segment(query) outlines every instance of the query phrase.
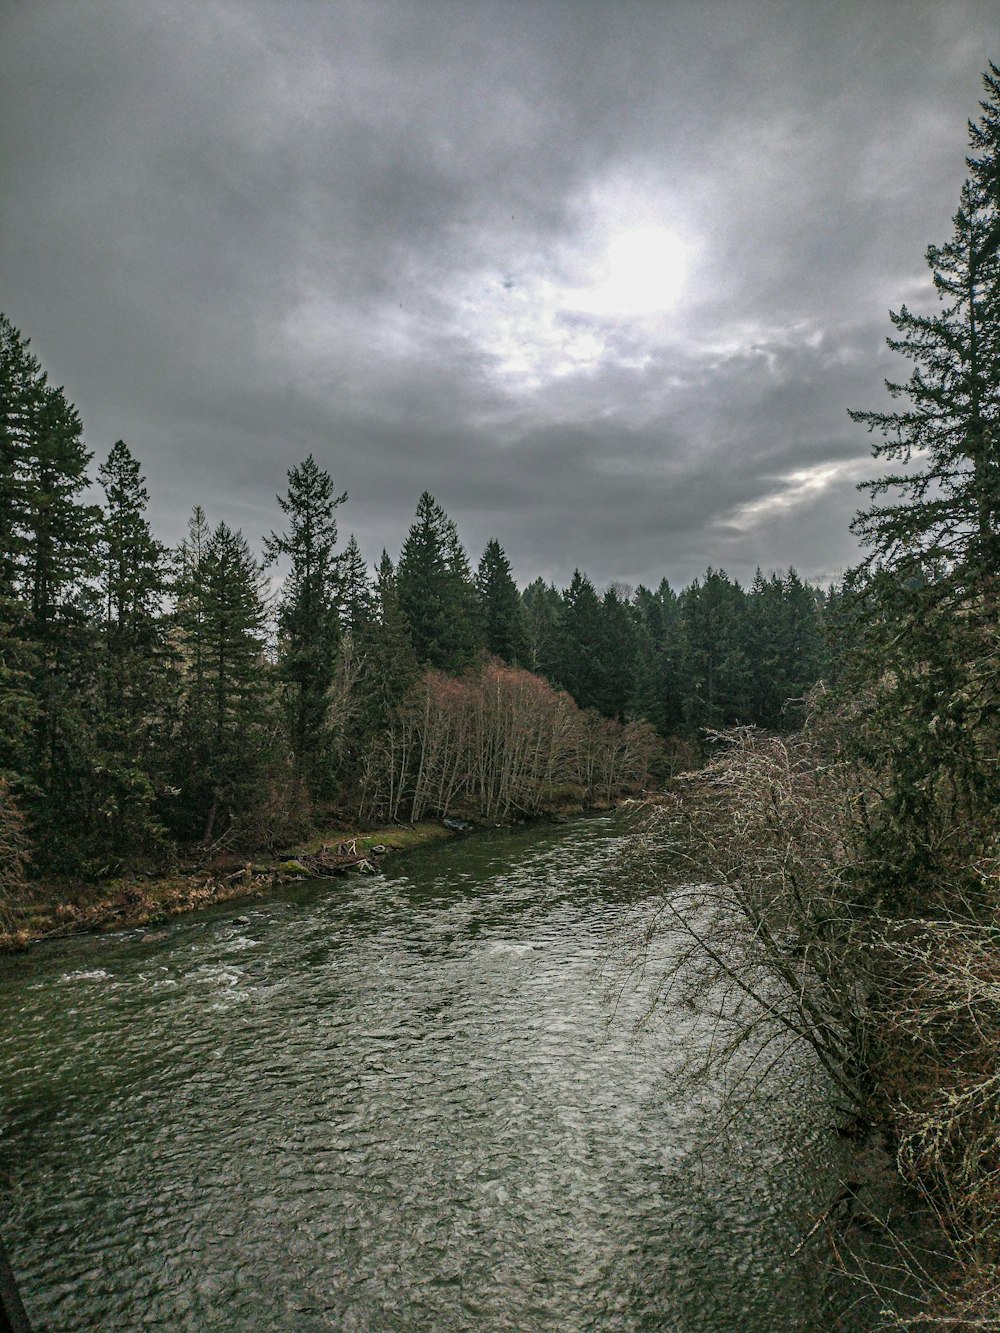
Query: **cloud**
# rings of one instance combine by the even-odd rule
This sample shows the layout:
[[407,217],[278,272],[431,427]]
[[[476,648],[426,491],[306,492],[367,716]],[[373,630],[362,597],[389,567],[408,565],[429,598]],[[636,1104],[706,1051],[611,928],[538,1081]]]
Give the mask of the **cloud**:
[[455,518],[473,554],[497,535],[523,581],[541,573],[564,585],[576,565],[603,581],[685,581],[712,563],[747,578],[757,563],[828,574],[852,560],[853,479],[867,468],[869,439],[847,420],[846,407],[878,405],[892,361],[883,346],[887,306],[931,299],[921,256],[926,243],[947,236],[963,171],[964,135],[995,24],[992,0],[917,0],[906,6],[802,5],[799,0],[599,5],[501,0],[301,6],[184,0],[165,6],[49,2],[6,14],[0,53],[0,102],[9,136],[0,201],[0,266],[5,310],[78,405],[97,454],[124,435],[145,464],[158,530],[175,541],[194,500],[258,536],[277,522],[273,497],[289,468],[311,450],[352,496],[340,516],[371,558],[399,548],[420,492],[428,488]]

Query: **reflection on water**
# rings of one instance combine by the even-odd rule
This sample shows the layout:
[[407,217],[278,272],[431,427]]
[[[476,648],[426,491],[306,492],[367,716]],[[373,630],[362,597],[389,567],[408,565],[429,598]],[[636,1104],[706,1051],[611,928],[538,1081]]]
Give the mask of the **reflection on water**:
[[39,1330],[397,1331],[747,1331],[835,1328],[832,1311],[818,1309],[804,1256],[790,1257],[827,1189],[831,1146],[822,1107],[772,1103],[717,1142],[706,1142],[712,1095],[674,1086],[669,1069],[686,1029],[668,1012],[635,1035],[644,997],[633,990],[612,1010],[601,969],[630,895],[620,864],[622,826],[609,818],[551,830],[480,836],[410,857],[398,872],[294,889],[245,910],[243,925],[222,914],[187,918],[152,937],[87,938],[3,962],[0,1023],[0,1221]]

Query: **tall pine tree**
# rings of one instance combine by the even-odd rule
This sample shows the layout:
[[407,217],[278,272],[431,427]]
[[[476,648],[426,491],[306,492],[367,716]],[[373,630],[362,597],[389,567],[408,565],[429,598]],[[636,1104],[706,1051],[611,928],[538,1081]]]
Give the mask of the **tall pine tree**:
[[[847,689],[870,704],[866,757],[885,771],[886,796],[876,830],[877,853],[887,867],[885,880],[894,902],[907,911],[920,910],[950,882],[949,863],[972,862],[992,846],[1000,788],[996,759],[1000,746],[1000,676],[996,668],[996,625],[1000,596],[1000,106],[1000,69],[991,64],[984,78],[987,95],[979,122],[969,127],[972,150],[950,240],[926,250],[939,308],[921,315],[904,307],[890,315],[895,332],[888,345],[915,366],[907,382],[886,382],[899,409],[851,413],[875,435],[874,454],[901,465],[868,486],[874,502],[856,518],[855,529],[870,554],[850,578],[841,618],[855,633],[844,659]],[[968,894],[980,891],[971,879]]]
[[343,631],[355,638],[371,621],[375,611],[375,598],[366,565],[356,538],[352,532],[344,549],[341,559],[340,619]]
[[570,585],[562,594],[559,628],[559,648],[557,660],[557,679],[582,709],[600,709],[607,696],[607,665],[602,643],[603,619],[601,602],[590,579],[578,569],[573,574]]
[[553,584],[546,584],[542,578],[536,578],[524,591],[522,598],[524,608],[527,642],[525,664],[530,671],[553,681],[557,680],[560,638],[559,624],[561,611],[561,600],[559,592]]
[[84,444],[80,417],[61,389],[52,386],[18,330],[0,316],[0,655],[0,683],[10,691],[0,711],[7,752],[3,767],[14,770],[23,785],[39,852],[36,859],[54,868],[76,869],[79,847],[92,843],[90,782],[95,757],[92,715],[92,671],[94,644],[89,615],[89,580],[96,570],[96,508],[84,500],[90,454]]
[[528,655],[524,608],[505,553],[497,540],[493,539],[488,542],[479,563],[475,581],[477,616],[481,643],[489,653],[510,664],[525,665]]
[[468,666],[474,658],[477,644],[474,592],[468,560],[454,523],[428,492],[420,496],[415,518],[402,549],[396,573],[396,587],[399,605],[405,617],[418,661],[442,670],[456,672]]
[[185,668],[184,705],[177,745],[174,751],[174,823],[183,838],[209,840],[252,823],[257,808],[265,804],[276,741],[272,715],[270,670],[265,655],[266,608],[263,572],[242,534],[221,523],[207,536],[203,512],[197,509],[179,563],[176,616]]
[[331,751],[332,733],[328,711],[328,696],[336,671],[337,650],[340,637],[341,563],[336,551],[337,535],[336,508],[347,499],[346,493],[336,495],[331,478],[311,456],[288,472],[288,493],[277,500],[288,520],[287,532],[271,535],[266,542],[266,554],[272,561],[286,556],[291,562],[279,605],[279,676],[285,685],[286,713],[296,772],[312,797],[321,798],[331,794],[333,764]]
[[166,582],[164,547],[154,538],[146,514],[148,497],[138,463],[125,443],[119,439],[96,474],[105,494],[105,506],[99,525],[99,586],[102,604],[101,627],[100,688],[96,708],[100,762],[94,766],[94,800],[99,809],[103,844],[108,854],[119,859],[161,844],[164,833],[155,813],[157,789],[163,786],[175,701],[175,680],[167,645],[163,600]]
[[29,343],[4,315],[0,315],[0,774],[17,783],[31,765],[33,726],[37,717],[36,662],[21,578],[28,519],[26,488],[29,456],[31,452],[30,406],[45,380],[39,364],[29,351]]

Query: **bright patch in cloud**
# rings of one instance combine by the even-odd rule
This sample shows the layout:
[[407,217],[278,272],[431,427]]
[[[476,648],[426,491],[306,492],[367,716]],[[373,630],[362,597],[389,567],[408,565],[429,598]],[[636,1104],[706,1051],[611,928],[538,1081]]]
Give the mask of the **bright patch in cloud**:
[[871,462],[868,458],[849,462],[819,465],[787,473],[778,480],[781,489],[741,506],[726,520],[741,530],[750,531],[771,526],[793,511],[810,506],[832,487],[847,484],[854,485],[871,472]]
[[546,250],[519,259],[504,272],[479,272],[468,276],[454,298],[459,332],[491,359],[494,371],[514,387],[529,389],[570,375],[587,373],[603,365],[640,369],[674,335],[674,313],[686,286],[689,247],[668,220],[669,210],[642,196],[604,193],[587,198],[578,208],[579,223],[570,237]]
[[568,294],[576,309],[599,316],[611,317],[640,318],[672,309],[682,291],[686,266],[685,246],[675,232],[661,226],[646,226],[624,230],[612,236],[603,255],[594,267],[591,284]]

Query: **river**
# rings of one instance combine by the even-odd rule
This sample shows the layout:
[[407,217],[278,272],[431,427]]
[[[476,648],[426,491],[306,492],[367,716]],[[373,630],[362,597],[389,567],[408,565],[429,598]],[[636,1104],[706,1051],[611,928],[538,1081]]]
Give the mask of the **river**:
[[647,980],[612,1001],[608,960],[624,924],[650,909],[627,869],[627,828],[614,815],[558,827],[480,834],[410,855],[379,875],[290,887],[264,900],[178,919],[165,928],[72,940],[0,960],[0,1226],[37,1330],[341,1333],[608,1332],[759,1333],[856,1327],[819,1296],[812,1248],[793,1252],[830,1190],[838,1152],[821,1090],[811,1099],[783,1097],[777,1070],[773,1095],[721,1137],[712,1133],[719,1089],[686,1087],[671,1073],[680,1046],[692,1038],[689,1019],[661,1009],[640,1029]]

